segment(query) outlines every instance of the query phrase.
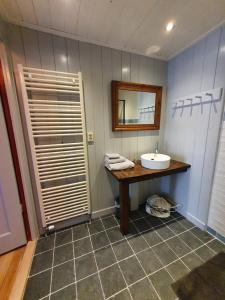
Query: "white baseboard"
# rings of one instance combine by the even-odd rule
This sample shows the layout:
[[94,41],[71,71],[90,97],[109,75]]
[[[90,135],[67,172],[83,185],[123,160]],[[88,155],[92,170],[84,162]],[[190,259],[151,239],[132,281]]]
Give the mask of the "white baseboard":
[[205,230],[206,225],[205,223],[201,221],[197,218],[188,212],[186,214],[186,218],[193,223],[198,227],[203,230]]
[[115,212],[115,206],[113,206],[99,210],[93,211],[91,215],[92,217],[92,219],[96,219],[96,218],[104,216]]

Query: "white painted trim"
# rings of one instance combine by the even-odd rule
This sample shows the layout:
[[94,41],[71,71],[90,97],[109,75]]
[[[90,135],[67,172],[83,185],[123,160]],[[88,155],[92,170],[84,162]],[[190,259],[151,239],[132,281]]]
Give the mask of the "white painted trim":
[[2,41],[0,48],[0,54],[2,62],[3,74],[5,81],[6,90],[9,101],[9,103],[12,120],[13,129],[15,137],[16,144],[20,167],[23,185],[27,210],[32,239],[37,238],[39,234],[36,214],[34,204],[33,193],[31,185],[31,182],[26,181],[27,171],[29,175],[29,171],[27,157],[26,155],[25,158],[21,155],[21,151],[25,150],[24,145],[21,147],[22,144],[24,144],[24,135],[20,116],[15,118],[15,115],[19,116],[18,115],[19,110],[18,101],[15,88],[9,63],[9,60],[7,56],[7,50],[5,45],[5,41]]
[[190,213],[188,212],[187,212],[185,217],[190,221],[196,225],[198,227],[203,230],[205,230],[206,225],[205,223],[201,221]]
[[111,206],[111,207],[106,208],[94,211],[93,211],[91,215],[92,219],[96,219],[96,218],[104,216],[115,212],[115,206]]

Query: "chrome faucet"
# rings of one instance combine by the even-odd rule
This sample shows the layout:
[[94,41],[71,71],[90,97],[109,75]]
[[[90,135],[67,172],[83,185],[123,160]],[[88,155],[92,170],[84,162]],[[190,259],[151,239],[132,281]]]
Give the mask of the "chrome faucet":
[[159,153],[158,148],[159,144],[158,141],[155,145],[155,155]]

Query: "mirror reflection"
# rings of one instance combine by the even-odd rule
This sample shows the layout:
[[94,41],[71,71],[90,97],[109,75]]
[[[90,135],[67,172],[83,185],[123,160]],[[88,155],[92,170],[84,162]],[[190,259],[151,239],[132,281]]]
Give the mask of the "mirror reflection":
[[155,111],[156,93],[137,91],[133,91],[122,89],[118,89],[118,121],[120,125],[129,124],[154,124],[155,116]]

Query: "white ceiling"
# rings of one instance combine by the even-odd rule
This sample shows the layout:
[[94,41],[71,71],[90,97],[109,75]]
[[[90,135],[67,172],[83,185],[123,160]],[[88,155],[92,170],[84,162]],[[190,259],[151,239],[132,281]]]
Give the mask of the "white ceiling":
[[[0,0],[0,13],[3,19],[9,22],[73,38],[79,40],[145,55],[148,48],[153,45],[158,45],[162,49],[154,56],[166,60],[190,45],[196,40],[220,24],[225,20],[225,0]],[[176,23],[175,29],[169,33],[165,33],[165,24],[172,20]]]

